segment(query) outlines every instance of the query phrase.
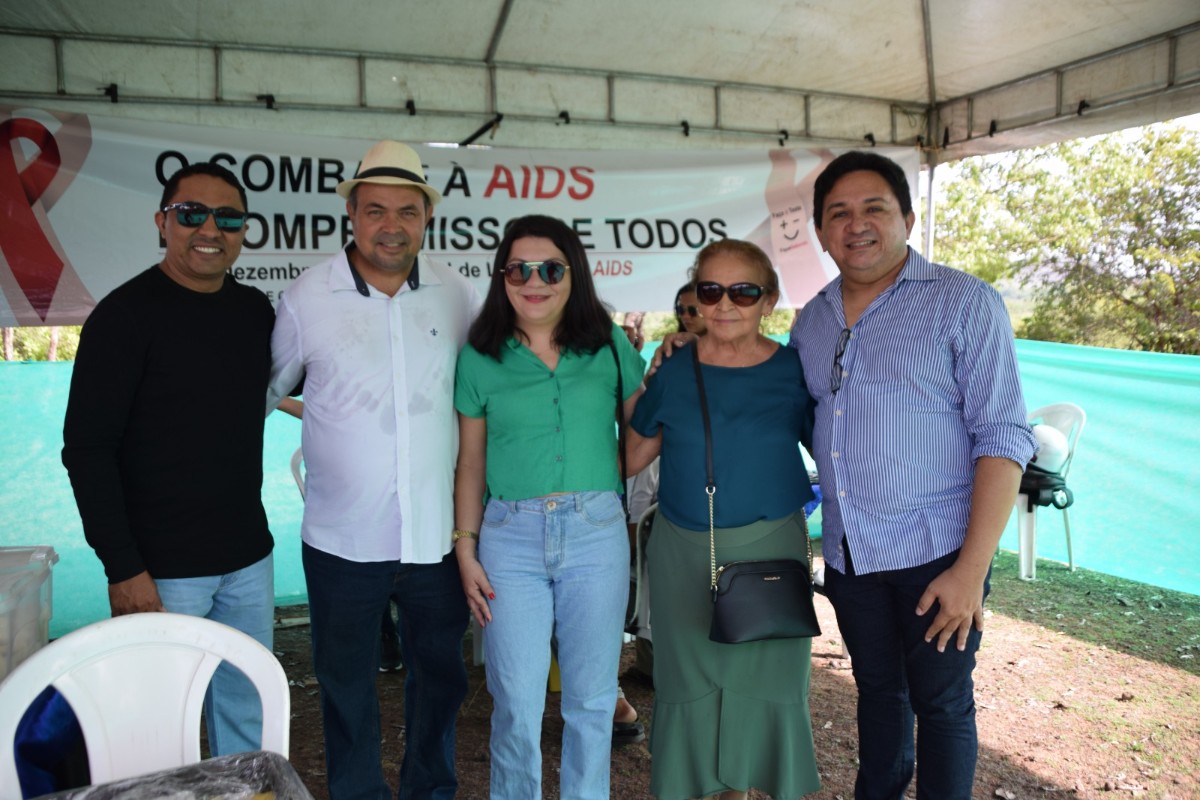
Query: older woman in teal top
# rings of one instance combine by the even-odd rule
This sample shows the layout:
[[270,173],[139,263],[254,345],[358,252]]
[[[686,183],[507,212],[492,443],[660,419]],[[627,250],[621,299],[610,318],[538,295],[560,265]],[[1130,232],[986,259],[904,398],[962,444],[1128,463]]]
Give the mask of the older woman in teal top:
[[541,797],[541,726],[552,635],[556,638],[562,685],[561,797],[608,798],[610,754],[623,620],[628,594],[629,550],[620,490],[615,422],[619,404],[630,414],[640,389],[644,363],[596,297],[584,248],[574,230],[555,218],[531,215],[514,221],[498,247],[489,293],[458,360],[455,397],[460,423],[460,446],[455,489],[455,546],[468,603],[477,621],[486,627],[487,684],[493,699],[490,794],[493,799],[534,800]]
[[691,349],[699,356],[711,419],[714,480],[715,554],[718,565],[740,560],[808,557],[803,506],[813,497],[798,445],[811,442],[812,408],[797,353],[759,334],[760,321],[778,301],[778,278],[766,255],[751,243],[725,239],[708,245],[698,254],[693,283],[709,333],[661,365],[639,400],[630,431],[630,470],[635,471],[661,450],[659,506],[647,549],[651,606],[653,610],[655,703],[651,736],[651,793],[664,800],[717,796],[727,800],[744,797],[752,786],[779,800],[797,797],[819,789],[808,705],[810,639],[782,639],[732,644],[711,643],[710,553],[705,438]]

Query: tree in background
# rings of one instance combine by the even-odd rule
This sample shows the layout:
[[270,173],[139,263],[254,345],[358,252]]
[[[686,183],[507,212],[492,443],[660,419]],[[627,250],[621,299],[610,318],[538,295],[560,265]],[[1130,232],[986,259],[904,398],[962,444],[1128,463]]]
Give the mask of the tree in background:
[[1145,129],[994,156],[966,160],[952,167],[953,177],[942,185],[943,196],[936,221],[936,260],[961,267],[992,283],[1010,277],[1032,294],[1032,312],[1017,325],[1017,335],[1024,338],[1171,353],[1200,354],[1200,133],[1174,126],[1156,125]]
[[78,344],[80,326],[52,327],[20,327],[3,329],[3,361],[67,361],[74,360]]

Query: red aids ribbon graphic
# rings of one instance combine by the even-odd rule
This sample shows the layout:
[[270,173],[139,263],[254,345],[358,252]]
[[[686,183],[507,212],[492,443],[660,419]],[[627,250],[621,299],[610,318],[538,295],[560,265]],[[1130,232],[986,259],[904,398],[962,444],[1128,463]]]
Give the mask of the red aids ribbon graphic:
[[[5,222],[0,237],[0,247],[19,286],[42,321],[46,319],[64,264],[48,240],[33,209],[34,205],[53,180],[61,164],[59,149],[55,139],[46,128],[34,120],[21,118],[0,121],[0,218]],[[14,144],[19,139],[31,140],[40,151],[35,159],[18,173]]]

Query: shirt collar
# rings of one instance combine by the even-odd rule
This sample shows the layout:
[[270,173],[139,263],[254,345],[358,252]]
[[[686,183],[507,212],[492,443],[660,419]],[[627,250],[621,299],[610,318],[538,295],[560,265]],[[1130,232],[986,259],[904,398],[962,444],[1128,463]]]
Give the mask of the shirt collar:
[[[505,346],[512,351],[527,354],[527,357],[535,360],[539,363],[544,363],[535,355],[531,349],[515,335],[511,335],[506,339]],[[565,359],[573,357],[571,351],[567,350],[562,350],[559,355],[560,363]]]
[[[938,276],[937,271],[932,263],[910,246],[907,249],[908,254],[904,265],[891,286],[885,291],[889,291],[894,287],[906,281],[921,281],[936,280]],[[835,297],[840,301],[843,277],[839,274],[818,292],[818,296],[825,296],[827,302],[832,302]]]
[[[352,239],[344,248],[341,255],[346,264],[346,271],[335,269],[331,275],[331,280],[334,290],[343,290],[352,288],[364,297],[370,297],[370,287],[354,264],[350,254],[356,248],[356,244]],[[412,269],[406,283],[408,291],[416,291],[422,284],[419,266],[419,256],[414,261]],[[426,279],[423,285],[436,284],[440,281]],[[348,276],[351,282],[344,280]]]
[[906,281],[927,281],[937,279],[938,274],[933,264],[910,246],[908,250],[908,257],[897,278],[894,285]]

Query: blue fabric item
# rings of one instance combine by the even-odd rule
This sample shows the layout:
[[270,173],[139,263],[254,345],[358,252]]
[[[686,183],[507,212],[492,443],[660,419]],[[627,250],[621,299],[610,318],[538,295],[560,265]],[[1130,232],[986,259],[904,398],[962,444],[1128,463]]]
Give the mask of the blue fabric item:
[[[820,505],[822,500],[822,496],[819,485],[812,485],[811,487],[815,498],[811,500],[804,505],[804,512],[806,517],[811,516]],[[818,535],[814,533],[813,536]]]
[[87,784],[91,782],[84,773],[77,780],[64,782],[61,776],[72,771],[86,771],[86,753],[83,754],[82,765],[74,764],[84,744],[83,734],[72,708],[63,696],[52,686],[46,688],[31,704],[18,726],[14,746],[14,753],[19,780],[24,797],[35,797]]
[[929,262],[912,249],[894,284],[877,296],[852,327],[840,359],[840,390],[832,392],[835,356],[845,326],[840,277],[831,282],[800,312],[789,343],[799,351],[808,387],[817,404],[812,453],[817,464],[824,496],[822,523],[825,560],[835,569],[844,570],[843,537],[848,537],[860,573],[900,569],[924,564],[962,547],[971,503],[975,460],[983,456],[1007,458],[1024,467],[1036,445],[1027,421],[1011,328],[1002,298],[991,286],[966,273]]
[[[718,528],[740,527],[762,519],[785,519],[814,499],[798,444],[810,442],[812,407],[799,361],[793,349],[781,346],[767,361],[753,367],[733,368],[702,365],[712,427],[714,480],[717,489],[714,501],[715,523]],[[664,362],[649,382],[630,423],[642,436],[653,437],[661,430],[663,435],[658,496],[660,509],[673,523],[690,530],[708,530],[705,437],[691,355],[686,348]]]

